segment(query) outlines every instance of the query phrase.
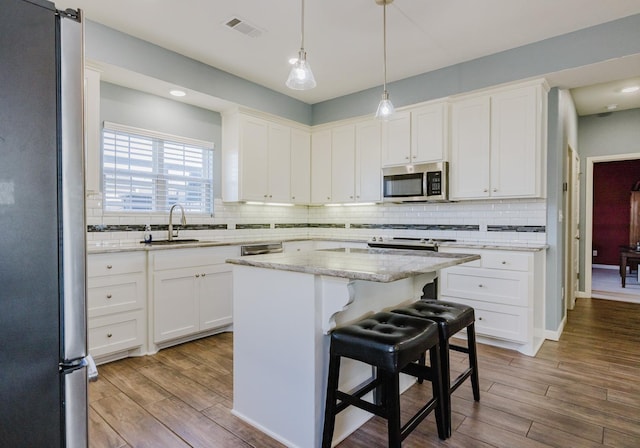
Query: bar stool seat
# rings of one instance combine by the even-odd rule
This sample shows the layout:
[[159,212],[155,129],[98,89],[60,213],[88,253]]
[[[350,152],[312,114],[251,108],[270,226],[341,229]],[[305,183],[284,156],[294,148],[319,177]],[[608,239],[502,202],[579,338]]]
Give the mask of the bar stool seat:
[[[440,351],[443,387],[445,395],[445,408],[447,435],[451,436],[451,394],[470,376],[474,400],[479,402],[480,398],[475,331],[475,315],[472,307],[452,302],[437,300],[427,299],[417,301],[406,307],[392,310],[392,312],[413,317],[421,318],[439,323]],[[468,354],[469,366],[451,383],[450,375],[450,362],[449,349]],[[465,328],[467,329],[467,347],[456,345],[449,343],[449,338]],[[420,361],[424,363],[424,356]]]
[[[400,448],[402,441],[431,411],[435,411],[439,437],[446,439],[445,414],[441,375],[438,328],[434,322],[418,318],[385,312],[381,312],[350,325],[338,328],[331,333],[329,367],[322,448],[330,448],[333,436],[336,415],[343,410],[352,405],[386,419],[388,424],[388,447]],[[421,380],[427,379],[432,383],[433,397],[401,428],[399,378],[400,372],[415,376]],[[353,359],[376,367],[376,373],[372,379],[355,391],[349,393],[338,390],[340,363],[342,357]],[[423,356],[429,350],[431,366],[420,365],[419,361]],[[366,401],[360,398],[374,389],[374,403]]]

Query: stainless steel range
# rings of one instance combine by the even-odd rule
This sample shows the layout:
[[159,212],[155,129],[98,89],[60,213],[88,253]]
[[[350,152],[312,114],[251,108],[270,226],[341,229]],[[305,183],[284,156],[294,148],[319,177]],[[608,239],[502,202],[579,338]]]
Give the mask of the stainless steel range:
[[[437,252],[439,244],[446,242],[456,242],[455,239],[422,238],[400,237],[373,237],[368,242],[368,246],[375,248],[398,249],[409,250],[432,251]],[[426,284],[423,289],[423,299],[438,299],[438,278],[436,278],[433,283]]]
[[416,238],[408,237],[390,237],[386,238],[380,237],[374,237],[368,241],[368,246],[372,247],[394,249],[416,250],[437,251],[440,243],[447,242],[455,242],[455,239]]

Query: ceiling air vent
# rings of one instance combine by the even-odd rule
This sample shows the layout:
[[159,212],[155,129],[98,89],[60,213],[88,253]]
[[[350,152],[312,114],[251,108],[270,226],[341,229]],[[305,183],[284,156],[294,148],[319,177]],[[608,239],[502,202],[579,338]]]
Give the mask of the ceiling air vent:
[[225,25],[230,28],[250,37],[258,37],[262,34],[262,30],[250,24],[244,20],[237,17],[232,17],[224,22]]

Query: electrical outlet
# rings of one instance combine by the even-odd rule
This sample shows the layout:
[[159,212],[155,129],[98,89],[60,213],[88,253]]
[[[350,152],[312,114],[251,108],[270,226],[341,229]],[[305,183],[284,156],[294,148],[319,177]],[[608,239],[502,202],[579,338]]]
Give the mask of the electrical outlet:
[[598,252],[597,250],[593,250],[592,252],[594,257],[597,257],[598,256]]

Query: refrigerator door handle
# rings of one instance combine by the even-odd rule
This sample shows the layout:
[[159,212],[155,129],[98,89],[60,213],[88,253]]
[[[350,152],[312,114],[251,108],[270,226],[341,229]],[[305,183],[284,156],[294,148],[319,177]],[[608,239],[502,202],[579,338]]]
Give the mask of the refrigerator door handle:
[[87,373],[88,381],[90,382],[94,382],[98,380],[99,375],[97,367],[93,358],[90,354],[85,358],[87,362]]
[[86,260],[85,237],[86,232],[85,219],[84,161],[83,114],[83,24],[64,15],[59,18],[60,48],[60,159],[60,188],[62,197],[60,207],[62,251],[61,269],[63,277],[61,290],[62,300],[62,363],[84,358],[87,354],[86,313]]

